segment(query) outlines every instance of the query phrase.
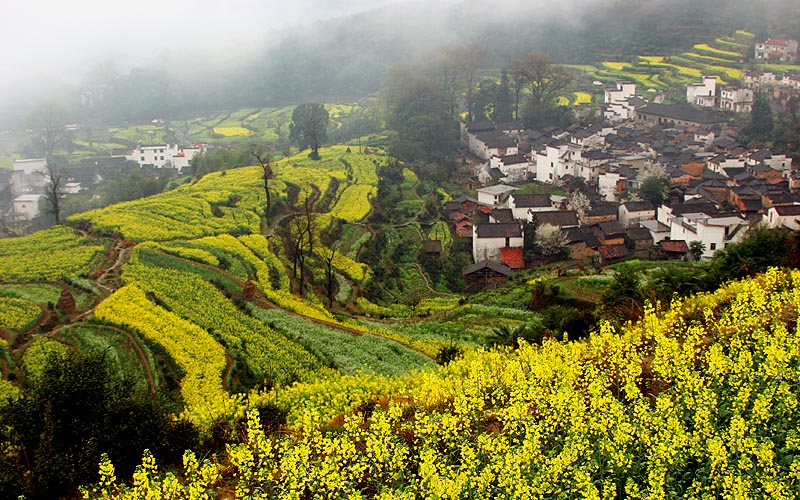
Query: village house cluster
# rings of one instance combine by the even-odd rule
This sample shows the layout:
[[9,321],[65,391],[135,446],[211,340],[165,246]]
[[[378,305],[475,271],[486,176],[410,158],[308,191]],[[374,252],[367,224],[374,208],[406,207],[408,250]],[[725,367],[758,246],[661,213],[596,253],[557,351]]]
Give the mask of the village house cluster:
[[[89,193],[106,178],[117,172],[127,174],[133,169],[138,168],[145,172],[172,169],[179,175],[187,173],[192,158],[204,150],[205,146],[200,144],[183,147],[176,144],[163,144],[159,145],[141,145],[131,150],[116,150],[109,156],[81,160],[79,164],[67,167],[64,171],[65,177],[62,181],[61,195],[65,196]],[[10,224],[29,221],[40,215],[42,204],[49,180],[44,157],[14,160],[11,170],[0,169],[0,216],[4,224]]]
[[[709,259],[719,250],[742,239],[753,223],[800,230],[800,172],[789,156],[768,150],[749,150],[736,141],[739,132],[730,126],[720,108],[735,112],[749,111],[751,91],[734,95],[718,92],[716,78],[708,77],[700,85],[687,87],[687,104],[669,105],[637,97],[634,83],[621,82],[606,91],[606,102],[602,108],[608,125],[527,130],[517,123],[462,123],[462,142],[476,158],[476,180],[481,183],[476,198],[462,197],[446,204],[446,211],[458,237],[471,238],[474,263],[463,272],[471,290],[503,284],[515,269],[531,264],[524,261],[525,231],[547,224],[561,229],[571,259],[595,258],[604,264],[636,255],[643,258],[689,258],[692,241],[702,244],[702,259]],[[647,177],[660,178],[665,186],[663,204],[656,206],[637,197],[638,190]],[[536,182],[562,189],[566,196],[526,193],[525,184]],[[585,201],[575,207],[568,191],[582,185]]]

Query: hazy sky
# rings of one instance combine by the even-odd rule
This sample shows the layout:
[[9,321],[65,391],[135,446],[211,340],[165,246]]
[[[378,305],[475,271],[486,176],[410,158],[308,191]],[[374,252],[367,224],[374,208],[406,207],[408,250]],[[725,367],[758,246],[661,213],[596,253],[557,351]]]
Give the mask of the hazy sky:
[[89,66],[101,60],[113,61],[117,69],[124,72],[157,56],[169,47],[181,52],[188,46],[216,52],[226,51],[233,57],[238,52],[263,45],[276,30],[327,18],[373,9],[399,0],[136,0],[132,1],[106,0],[19,0],[5,2],[0,22],[0,72],[6,83],[44,76],[63,76],[73,82],[80,80]]

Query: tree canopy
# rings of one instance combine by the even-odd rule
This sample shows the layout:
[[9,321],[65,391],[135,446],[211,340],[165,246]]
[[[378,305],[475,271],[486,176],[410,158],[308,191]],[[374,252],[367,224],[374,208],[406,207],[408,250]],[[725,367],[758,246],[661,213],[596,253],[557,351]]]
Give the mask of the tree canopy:
[[309,157],[313,159],[319,159],[319,149],[321,145],[327,138],[327,132],[329,121],[329,114],[322,103],[314,102],[307,102],[296,107],[292,115],[292,120],[290,124],[290,128],[289,139],[301,149],[311,148]]

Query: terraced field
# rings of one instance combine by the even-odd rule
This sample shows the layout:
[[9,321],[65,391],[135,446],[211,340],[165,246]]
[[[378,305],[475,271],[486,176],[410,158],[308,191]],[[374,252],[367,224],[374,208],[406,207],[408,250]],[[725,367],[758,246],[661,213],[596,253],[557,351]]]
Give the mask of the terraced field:
[[752,50],[754,34],[739,30],[733,36],[721,37],[704,44],[696,44],[691,50],[675,55],[654,55],[637,57],[634,62],[604,61],[595,65],[567,66],[581,74],[580,80],[585,82],[598,81],[608,85],[620,80],[632,81],[638,84],[641,92],[651,89],[656,90],[665,90],[671,87],[681,87],[698,80],[702,75],[716,75],[720,84],[738,83],[744,76],[744,67],[742,62]]

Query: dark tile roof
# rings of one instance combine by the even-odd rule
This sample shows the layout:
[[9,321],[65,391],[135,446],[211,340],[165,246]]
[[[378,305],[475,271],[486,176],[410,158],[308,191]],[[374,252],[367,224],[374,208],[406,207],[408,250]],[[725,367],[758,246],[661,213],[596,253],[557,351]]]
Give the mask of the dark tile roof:
[[600,246],[600,242],[594,234],[584,228],[575,227],[564,228],[569,243],[572,244],[583,242],[587,248],[596,248]]
[[533,216],[539,224],[549,224],[560,227],[567,226],[579,226],[577,215],[575,211],[558,210],[560,211],[556,211],[536,212]]
[[515,207],[519,208],[548,207],[552,206],[550,195],[546,194],[514,194],[513,197]]
[[491,121],[485,120],[468,123],[466,127],[467,130],[474,133],[492,131],[496,130],[496,125]]
[[724,168],[722,169],[725,175],[729,178],[733,178],[740,174],[747,173],[744,167],[727,167],[729,168]]
[[488,132],[480,132],[475,134],[477,139],[486,144],[487,147],[492,148],[506,148],[516,146],[516,140],[513,138],[506,135],[501,132],[493,131]]
[[523,233],[520,224],[516,223],[497,223],[493,224],[479,224],[476,229],[478,238],[497,238],[518,237],[522,237]]
[[800,193],[780,192],[782,193],[777,193],[769,194],[768,197],[772,204],[776,206],[781,205],[793,205],[800,202]]
[[700,109],[687,104],[681,104],[669,105],[654,103],[650,103],[637,111],[641,114],[653,115],[665,118],[691,122],[699,124],[708,124],[721,123],[727,121],[724,117],[717,113],[706,109]]
[[800,205],[789,205],[785,206],[779,206],[773,207],[779,216],[800,216]]
[[626,231],[624,227],[617,221],[607,221],[603,222],[600,222],[596,224],[598,228],[602,231],[603,235],[608,236],[613,236],[624,235]]
[[706,202],[693,203],[689,201],[681,204],[676,204],[671,207],[673,216],[679,216],[690,213],[704,213],[707,215],[714,215],[720,212],[714,203]]
[[465,276],[485,269],[489,269],[499,274],[509,277],[512,275],[512,269],[503,264],[488,260],[484,260],[466,267],[462,273]]
[[635,241],[644,241],[648,240],[652,241],[652,236],[650,232],[647,228],[641,227],[637,227],[633,228],[627,228],[627,234],[629,238]]
[[501,223],[510,223],[514,221],[513,213],[511,209],[493,209],[489,215],[496,220]]
[[613,259],[617,259],[626,257],[630,254],[629,251],[625,245],[603,245],[598,248],[598,250],[603,259],[608,260]]
[[423,243],[423,250],[427,253],[442,253],[442,242],[439,240],[424,240]]
[[504,165],[514,165],[519,164],[528,163],[528,159],[523,155],[516,154],[518,155],[509,155],[500,157],[500,159]]
[[618,215],[618,204],[613,202],[596,202],[592,204],[591,209],[586,212],[586,215],[590,217],[595,217],[608,216],[612,215],[616,218]]
[[654,211],[655,211],[655,207],[648,201],[630,201],[622,204],[628,212]]

